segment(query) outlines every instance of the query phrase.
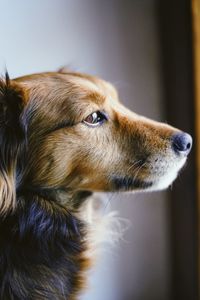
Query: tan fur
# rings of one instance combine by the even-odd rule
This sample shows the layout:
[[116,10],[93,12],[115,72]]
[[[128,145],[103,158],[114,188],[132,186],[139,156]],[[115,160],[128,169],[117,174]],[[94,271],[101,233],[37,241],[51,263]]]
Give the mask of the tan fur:
[[[18,125],[16,121],[14,130],[13,129],[10,123],[11,119],[8,106],[12,106],[12,110],[15,109],[16,118],[18,118],[17,114],[20,112],[23,106],[26,101],[26,90],[19,85],[12,81],[11,82],[8,76],[5,80],[0,79],[0,129],[3,136],[3,140],[1,144],[1,155],[0,188],[0,215],[3,216],[9,212],[13,212],[16,207],[16,190],[15,181],[16,171],[17,157],[19,150],[19,146],[16,142],[16,132],[12,136],[13,131],[18,132]],[[6,142],[6,146],[2,145]]]
[[[43,73],[20,78],[16,80],[29,94],[29,105],[35,108],[36,116],[30,125],[30,129],[33,133],[30,140],[31,148],[33,148],[31,169],[34,176],[33,181],[35,185],[40,184],[52,187],[66,186],[74,190],[111,191],[110,179],[113,174],[118,173],[137,177],[142,180],[156,179],[168,172],[171,166],[180,162],[171,149],[170,139],[173,134],[179,132],[173,127],[144,118],[130,111],[120,103],[116,92],[113,86],[106,82],[97,78],[75,73]],[[109,116],[108,123],[96,128],[89,128],[82,122],[91,112],[105,110]],[[45,136],[42,131],[66,120],[73,125],[53,132]],[[152,166],[155,161],[162,159],[163,163],[161,169],[158,162],[156,168]],[[149,157],[145,164],[139,168],[137,164]],[[37,131],[33,130],[37,123]]]
[[2,177],[0,183],[0,196],[2,200],[0,207],[0,211],[1,215],[4,215],[7,211],[11,212],[15,209],[16,205],[16,194],[14,186],[14,179],[12,171],[11,170],[10,174],[6,173],[6,172],[2,174]]
[[[14,211],[17,205],[16,200],[17,194],[16,181],[18,180],[19,196],[28,193],[36,194],[38,198],[45,199],[40,204],[44,210],[51,206],[55,209],[56,218],[59,214],[59,207],[67,213],[79,218],[87,224],[88,232],[81,243],[84,250],[74,258],[80,268],[73,283],[73,291],[70,295],[70,300],[77,299],[77,294],[84,284],[85,272],[91,264],[89,257],[101,238],[94,241],[94,236],[101,233],[101,227],[93,224],[101,224],[99,216],[94,217],[94,211],[91,207],[91,202],[87,202],[81,195],[86,192],[114,192],[120,190],[157,190],[167,188],[176,177],[179,171],[186,161],[186,155],[177,155],[172,146],[172,137],[180,131],[166,124],[157,122],[138,115],[121,104],[116,90],[111,84],[99,78],[83,74],[66,71],[65,73],[59,72],[50,72],[26,76],[12,80],[10,83],[23,99],[23,111],[19,117],[20,123],[24,130],[23,151],[18,161],[23,161],[20,171],[20,180],[16,175],[18,147],[20,150],[20,144],[16,146],[17,151],[13,156],[8,169],[0,173],[0,212]],[[93,112],[102,112],[107,116],[107,120],[98,126],[91,126],[85,121]],[[104,221],[103,228],[111,223],[120,228],[119,221],[113,221],[113,213]],[[48,282],[48,277],[43,276],[42,286],[48,290],[55,289]],[[128,178],[128,185],[120,186],[121,178]],[[58,276],[54,269],[52,272],[48,271],[51,277]],[[35,271],[45,272],[40,265]],[[113,237],[113,229],[109,232]],[[114,234],[116,240],[119,236]],[[51,216],[55,216],[52,212]]]

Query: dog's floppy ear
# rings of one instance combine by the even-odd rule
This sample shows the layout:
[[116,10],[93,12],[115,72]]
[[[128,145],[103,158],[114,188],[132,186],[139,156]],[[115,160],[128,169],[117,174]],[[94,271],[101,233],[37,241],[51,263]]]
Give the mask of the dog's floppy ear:
[[5,79],[0,79],[0,215],[4,215],[10,212],[14,211],[16,204],[16,172],[17,162],[18,156],[22,146],[23,140],[23,132],[20,120],[20,116],[23,108],[23,102],[24,96],[22,88],[19,87],[18,84],[9,79],[8,73],[6,71]]

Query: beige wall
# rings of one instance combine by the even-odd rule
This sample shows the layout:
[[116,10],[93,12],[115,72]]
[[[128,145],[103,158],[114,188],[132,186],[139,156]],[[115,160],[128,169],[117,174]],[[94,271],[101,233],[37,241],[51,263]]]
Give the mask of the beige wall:
[[[6,0],[0,2],[0,32],[1,40],[0,63],[2,73],[6,65],[12,77],[27,73],[48,70],[53,70],[62,65],[69,64],[78,70],[97,74],[114,83],[119,89],[122,100],[129,107],[137,112],[156,119],[165,121],[162,106],[162,83],[156,23],[155,4],[153,0],[135,0],[130,1],[110,0],[78,0],[74,1],[70,0],[16,1]],[[95,270],[91,272],[91,290],[81,299],[94,300],[169,300],[169,278],[170,272],[169,261],[168,204],[165,193],[151,193],[153,194],[123,195],[113,197],[111,201],[112,208],[120,211],[120,215],[131,220],[132,226],[127,232],[119,248],[103,254]]]

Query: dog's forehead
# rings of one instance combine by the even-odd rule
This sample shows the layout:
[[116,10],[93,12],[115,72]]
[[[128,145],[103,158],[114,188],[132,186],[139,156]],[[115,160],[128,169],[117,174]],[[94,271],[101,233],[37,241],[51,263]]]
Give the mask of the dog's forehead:
[[[78,96],[89,101],[95,102],[97,104],[104,104],[105,100],[109,100],[112,99],[112,101],[118,101],[118,95],[116,90],[113,85],[109,83],[96,77],[91,77],[93,76],[87,77],[79,77],[73,76],[70,78],[68,78],[68,83],[72,84],[71,85],[72,90],[74,90],[78,92]],[[106,101],[108,103],[111,101]]]
[[41,74],[37,74],[15,79],[25,90],[27,95],[25,103],[24,117],[29,124],[33,124],[39,126],[39,124],[44,127],[54,124],[66,122],[71,123],[78,123],[94,111],[103,110],[111,114],[115,109],[114,102],[118,102],[117,92],[113,86],[109,83],[96,77],[76,74],[43,73]]
[[93,101],[99,104],[103,103],[106,98],[111,98],[115,100],[118,100],[117,92],[113,85],[95,76],[89,76],[84,74],[78,73],[43,73],[41,74],[36,74],[16,79],[19,83],[21,83],[24,87],[29,92],[30,98],[44,99],[44,98],[50,101],[53,99],[55,101],[62,101],[78,99],[85,99]]
[[66,78],[67,84],[71,84],[72,86],[84,91],[99,92],[99,86],[92,81],[86,78],[74,76],[67,76]]

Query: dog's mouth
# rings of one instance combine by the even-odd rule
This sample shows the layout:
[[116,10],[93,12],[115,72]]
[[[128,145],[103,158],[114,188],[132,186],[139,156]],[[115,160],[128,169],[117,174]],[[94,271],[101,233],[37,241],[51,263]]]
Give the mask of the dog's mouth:
[[147,182],[133,177],[125,176],[114,176],[112,179],[113,186],[114,190],[122,191],[136,190],[136,189],[138,190],[143,189],[141,190],[147,189],[151,187],[152,187],[153,183],[152,181]]
[[[170,157],[170,155],[167,157],[156,155],[154,158],[153,156],[144,161],[144,159],[139,167],[139,171],[135,172],[137,174],[123,174],[115,173],[111,178],[112,189],[115,191],[140,191],[147,190],[154,191],[163,190],[169,187],[173,182],[176,178],[186,161],[186,157]],[[130,173],[130,168],[128,170]]]

